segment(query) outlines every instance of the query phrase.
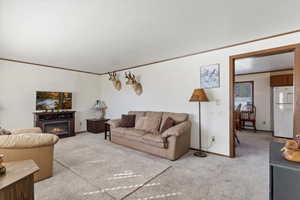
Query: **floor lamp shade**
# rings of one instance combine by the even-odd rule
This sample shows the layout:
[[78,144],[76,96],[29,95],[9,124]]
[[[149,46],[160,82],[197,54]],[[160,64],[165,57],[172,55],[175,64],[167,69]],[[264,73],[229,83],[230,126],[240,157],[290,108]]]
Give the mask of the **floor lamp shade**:
[[202,151],[201,146],[202,146],[201,141],[201,102],[207,102],[209,101],[205,92],[204,89],[200,88],[194,90],[192,95],[189,101],[192,102],[198,102],[199,104],[199,151],[195,152],[194,155],[198,157],[205,157],[207,156],[205,152]]
[[208,100],[207,96],[204,90],[205,89],[199,88],[194,90],[192,95],[189,101],[192,102],[207,102]]

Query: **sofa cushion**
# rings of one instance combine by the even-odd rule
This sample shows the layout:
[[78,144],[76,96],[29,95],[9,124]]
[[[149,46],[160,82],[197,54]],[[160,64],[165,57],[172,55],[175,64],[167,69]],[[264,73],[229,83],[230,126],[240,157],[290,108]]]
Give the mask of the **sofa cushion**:
[[157,112],[151,111],[147,111],[145,115],[147,117],[151,117],[162,118],[163,112]]
[[147,134],[143,136],[142,137],[142,142],[146,144],[160,148],[164,148],[164,143],[163,138],[159,135]]
[[119,127],[111,129],[111,131],[113,135],[124,136],[124,133],[127,128]]
[[162,125],[162,127],[160,131],[162,133],[168,129],[174,126],[176,122],[172,118],[168,117]]
[[123,135],[128,135],[140,137],[146,134],[147,132],[143,130],[140,130],[132,128],[128,128],[124,129],[123,133],[125,134]]
[[125,138],[130,141],[136,141],[141,143],[142,141],[142,137],[140,136],[128,135],[124,135],[123,139],[124,138]]
[[153,116],[151,117],[147,117],[145,118],[143,126],[143,130],[147,131],[148,132],[155,134],[153,135],[157,135],[159,134],[159,130],[161,119],[160,117]]
[[128,139],[129,140],[133,140],[141,142],[142,138],[142,135],[143,137],[146,133],[147,132],[143,130],[139,130],[132,128],[127,128],[124,130],[124,134],[123,137]]
[[162,119],[160,127],[160,133],[162,129],[162,125],[163,126],[165,122],[168,117],[172,118],[175,122],[175,124],[178,124],[183,122],[187,120],[188,120],[188,114],[184,113],[176,113],[168,112],[164,112],[162,115]]
[[109,124],[111,129],[115,128],[120,127],[121,119],[113,119],[115,120],[110,120],[105,123],[108,123]]
[[147,117],[140,117],[137,121],[136,119],[135,128],[135,129],[142,130],[143,130],[144,123]]
[[123,114],[121,119],[120,126],[121,127],[127,127],[125,128],[134,127],[135,125],[135,120],[136,116],[134,115],[125,115]]
[[136,123],[138,119],[145,116],[146,112],[142,111],[129,111],[128,114],[131,115],[136,115],[136,119],[135,121]]

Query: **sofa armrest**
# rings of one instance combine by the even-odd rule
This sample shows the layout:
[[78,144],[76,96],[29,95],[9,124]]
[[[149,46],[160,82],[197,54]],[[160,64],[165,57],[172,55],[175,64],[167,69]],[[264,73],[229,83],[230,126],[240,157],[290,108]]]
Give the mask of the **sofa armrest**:
[[37,127],[33,128],[27,129],[17,129],[11,130],[12,134],[14,135],[18,134],[33,133],[42,133],[42,132],[41,128]]
[[56,135],[41,133],[43,134],[29,133],[27,134],[8,135],[4,135],[0,136],[0,149],[15,149],[34,148],[48,146],[49,146],[53,145],[57,143],[59,139]]
[[106,122],[112,127],[110,128],[116,128],[120,126],[121,120],[122,119],[116,119],[114,120],[110,120]]
[[191,121],[187,120],[189,121],[185,121],[170,128],[163,132],[162,135],[163,138],[166,138],[170,136],[175,136],[177,137],[186,133],[190,131],[191,127]]

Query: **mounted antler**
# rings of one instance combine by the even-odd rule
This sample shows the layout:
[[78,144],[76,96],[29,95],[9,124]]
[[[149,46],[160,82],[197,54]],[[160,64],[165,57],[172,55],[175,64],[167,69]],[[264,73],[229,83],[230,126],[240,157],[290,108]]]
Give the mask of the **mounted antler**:
[[142,87],[140,83],[136,80],[135,75],[130,72],[127,74],[125,71],[125,77],[127,80],[126,84],[128,85],[132,85],[132,86],[134,90],[137,95],[141,95],[143,90],[142,91]]
[[116,80],[116,73],[114,72],[108,72],[109,77],[108,81],[109,80],[111,81]]
[[121,88],[121,84],[120,80],[118,80],[116,73],[117,72],[110,72],[112,73],[108,72],[109,78],[109,80],[113,82],[113,86],[118,90],[122,89]]
[[127,80],[126,84],[128,85],[132,85],[136,82],[135,77],[135,75],[130,72],[127,74],[125,71],[125,77]]

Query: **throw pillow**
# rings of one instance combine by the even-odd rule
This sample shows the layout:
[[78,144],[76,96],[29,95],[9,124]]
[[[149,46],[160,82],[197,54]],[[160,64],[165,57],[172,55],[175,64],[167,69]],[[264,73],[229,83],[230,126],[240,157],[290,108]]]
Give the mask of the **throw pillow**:
[[148,117],[139,117],[136,121],[135,125],[135,129],[142,130],[143,130],[144,123],[147,118]]
[[5,129],[4,129],[0,127],[0,135],[11,135],[11,132],[9,130]]
[[145,121],[144,119],[143,130],[144,130],[148,132],[150,132],[154,134],[154,135],[158,135],[159,134],[159,130],[158,132],[160,126],[161,118],[159,117],[146,117]]
[[121,121],[120,123],[120,127],[130,128],[131,127],[135,127],[135,117],[137,116],[133,115],[122,115]]
[[171,119],[173,118],[168,117],[165,121],[162,127],[160,132],[162,133],[168,129],[172,127],[176,124],[175,120]]

